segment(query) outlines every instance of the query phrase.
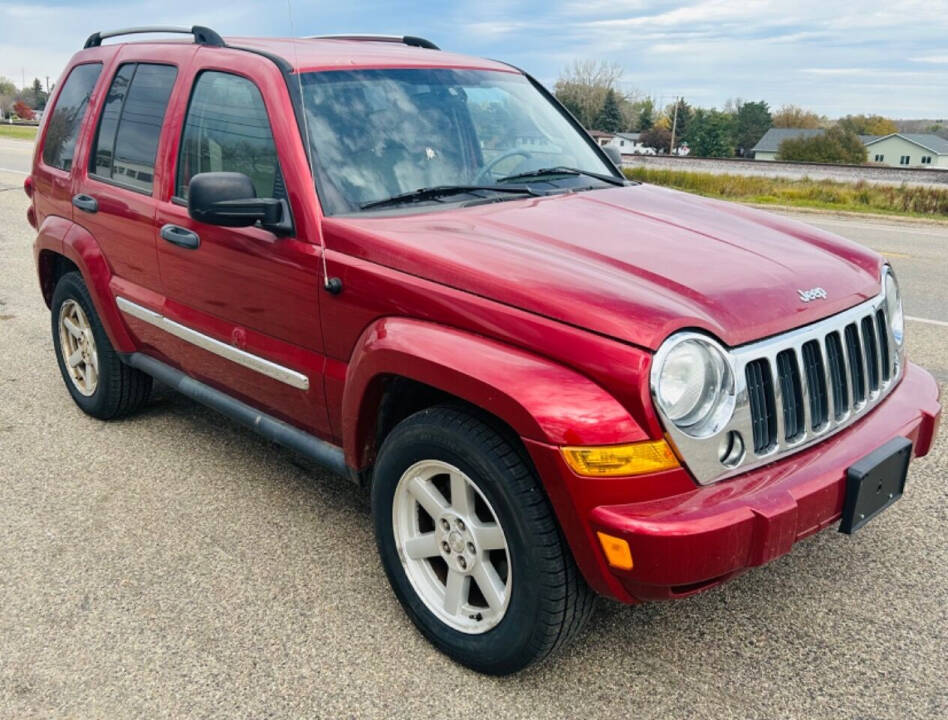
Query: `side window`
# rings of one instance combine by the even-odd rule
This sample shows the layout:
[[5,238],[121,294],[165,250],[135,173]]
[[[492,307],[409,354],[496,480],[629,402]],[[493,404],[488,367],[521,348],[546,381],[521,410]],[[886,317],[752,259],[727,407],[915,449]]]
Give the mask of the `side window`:
[[46,132],[42,158],[47,165],[67,171],[71,170],[78,132],[91,94],[102,68],[100,63],[77,65],[70,73],[55,104]]
[[177,73],[176,67],[142,63],[121,65],[112,82],[103,111],[90,164],[90,170],[93,174],[146,193],[152,190],[157,147],[169,98]]
[[178,167],[175,196],[186,199],[190,179],[198,173],[226,171],[243,173],[251,179],[258,197],[286,197],[272,133],[261,94],[252,82],[242,77],[222,72],[206,71],[199,75],[194,87],[183,131]]

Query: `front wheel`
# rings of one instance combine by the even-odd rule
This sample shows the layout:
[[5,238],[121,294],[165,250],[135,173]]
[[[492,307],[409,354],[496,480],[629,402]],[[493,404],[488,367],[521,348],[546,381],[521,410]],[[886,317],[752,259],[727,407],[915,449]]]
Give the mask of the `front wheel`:
[[412,621],[433,644],[455,660],[478,671],[498,675],[514,672],[538,661],[571,640],[592,613],[594,596],[580,575],[562,537],[551,508],[531,466],[512,443],[483,420],[462,409],[445,406],[422,411],[399,423],[383,444],[375,470],[372,489],[372,504],[379,553],[392,587]]

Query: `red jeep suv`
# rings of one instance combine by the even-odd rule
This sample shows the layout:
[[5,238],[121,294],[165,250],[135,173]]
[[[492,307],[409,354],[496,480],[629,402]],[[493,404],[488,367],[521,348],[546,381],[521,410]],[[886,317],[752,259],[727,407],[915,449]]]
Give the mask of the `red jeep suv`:
[[[695,594],[789,551],[796,541],[833,523],[851,533],[902,496],[909,459],[929,452],[940,411],[937,385],[929,374],[905,359],[901,299],[895,275],[878,254],[831,234],[751,209],[627,181],[612,160],[536,80],[507,64],[448,53],[418,37],[348,36],[290,39],[222,38],[210,28],[140,28],[92,35],[69,63],[42,122],[27,190],[40,285],[50,312],[56,355],[67,390],[83,412],[105,420],[131,413],[147,402],[153,378],[370,489],[378,550],[393,591],[422,633],[453,659],[485,673],[511,673],[547,656],[580,631],[598,593],[628,603]],[[159,31],[188,37],[102,45],[110,36]]]

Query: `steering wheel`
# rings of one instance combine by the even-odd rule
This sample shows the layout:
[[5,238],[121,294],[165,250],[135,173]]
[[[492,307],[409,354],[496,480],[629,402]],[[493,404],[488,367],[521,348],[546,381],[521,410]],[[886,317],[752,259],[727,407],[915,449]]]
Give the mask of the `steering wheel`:
[[498,164],[504,160],[513,157],[521,157],[527,160],[533,156],[531,152],[521,149],[515,149],[503,153],[484,166],[474,179],[474,184],[483,184],[488,180],[492,170]]

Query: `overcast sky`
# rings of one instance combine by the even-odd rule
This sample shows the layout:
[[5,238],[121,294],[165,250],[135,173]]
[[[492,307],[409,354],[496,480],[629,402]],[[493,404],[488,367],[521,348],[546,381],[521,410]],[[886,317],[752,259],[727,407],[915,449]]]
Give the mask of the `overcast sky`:
[[[879,113],[895,117],[948,118],[948,0],[886,2],[875,0],[694,0],[688,3],[657,0],[508,0],[384,2],[373,0],[291,0],[296,35],[351,32],[423,35],[446,49],[504,60],[528,70],[549,86],[573,58],[617,60],[625,70],[623,89],[652,95],[663,104],[679,93],[695,104],[720,107],[728,98],[763,99],[775,106],[793,102],[833,117],[850,113]],[[225,35],[289,35],[291,31],[286,0],[147,0],[130,4],[92,0],[35,0],[15,2],[0,0],[0,73],[20,84],[22,76],[56,79],[69,57],[94,30],[148,24],[207,24]]]

